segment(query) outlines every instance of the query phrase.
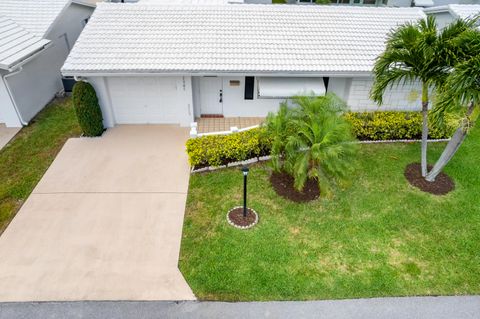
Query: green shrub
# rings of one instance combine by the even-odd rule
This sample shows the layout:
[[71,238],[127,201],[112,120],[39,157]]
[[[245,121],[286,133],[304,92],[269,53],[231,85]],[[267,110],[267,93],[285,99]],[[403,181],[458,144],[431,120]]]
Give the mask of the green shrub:
[[[421,139],[422,116],[420,112],[367,112],[361,113],[349,112],[344,115],[347,120],[351,123],[354,135],[361,140],[383,140],[406,139]],[[450,117],[443,128],[437,127],[430,123],[430,128],[429,137],[434,139],[449,138],[458,126],[459,123],[457,119]]]
[[190,164],[195,167],[212,166],[218,166],[233,162],[246,160],[252,158],[269,154],[270,150],[270,142],[263,128],[259,128],[228,135],[214,135],[195,138],[187,140],[187,152],[189,156]]
[[102,114],[95,91],[92,85],[83,81],[79,81],[74,85],[72,95],[73,103],[79,124],[85,136],[101,136],[104,130]]
[[[272,145],[275,140],[267,135],[264,127],[247,131],[226,135],[213,135],[190,139],[187,143],[187,151],[191,165],[195,167],[214,166],[224,165],[233,162],[241,161],[260,156],[269,155]],[[360,113],[348,112],[343,115],[352,127],[352,133],[361,140],[417,139],[421,138],[421,126],[422,120],[420,112],[370,112]],[[444,128],[430,126],[430,139],[450,138],[459,124],[459,119],[452,117],[448,117]]]

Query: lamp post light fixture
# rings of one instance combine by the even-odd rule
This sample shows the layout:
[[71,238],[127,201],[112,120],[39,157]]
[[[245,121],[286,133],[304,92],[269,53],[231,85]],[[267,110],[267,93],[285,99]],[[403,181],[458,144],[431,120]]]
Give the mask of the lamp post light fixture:
[[242,167],[241,171],[243,175],[244,182],[243,197],[243,206],[237,206],[233,208],[227,212],[227,222],[231,225],[236,228],[245,230],[250,228],[254,226],[258,223],[259,217],[256,211],[251,208],[247,208],[247,178],[249,173],[249,169],[246,165]]
[[243,166],[242,170],[244,178],[244,194],[243,213],[243,218],[246,218],[247,216],[247,179],[249,171],[249,169],[247,166]]

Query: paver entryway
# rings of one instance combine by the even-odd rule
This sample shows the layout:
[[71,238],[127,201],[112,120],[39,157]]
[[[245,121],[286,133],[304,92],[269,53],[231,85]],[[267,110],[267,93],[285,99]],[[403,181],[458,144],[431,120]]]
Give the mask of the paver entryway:
[[0,239],[0,301],[122,300],[190,300],[195,298],[191,290],[177,267],[180,247],[183,219],[189,179],[189,169],[184,148],[189,130],[173,126],[119,126],[109,130],[100,138],[88,138],[70,139]]

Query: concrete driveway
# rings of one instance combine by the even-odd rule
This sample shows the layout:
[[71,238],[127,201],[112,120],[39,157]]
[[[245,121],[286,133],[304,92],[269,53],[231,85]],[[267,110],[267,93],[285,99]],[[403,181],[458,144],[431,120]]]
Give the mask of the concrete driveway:
[[189,169],[184,147],[189,132],[177,126],[149,126],[119,126],[109,130],[100,138],[88,138],[70,139],[0,239],[0,301],[125,300],[189,300],[196,299],[177,267],[181,240],[183,219],[189,179]]
[[7,128],[4,124],[0,124],[0,150],[19,132],[21,128]]

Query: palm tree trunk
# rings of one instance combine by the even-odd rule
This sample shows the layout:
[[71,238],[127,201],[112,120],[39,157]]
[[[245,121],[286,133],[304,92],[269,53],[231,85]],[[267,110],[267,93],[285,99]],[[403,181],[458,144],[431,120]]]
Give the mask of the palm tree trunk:
[[428,137],[428,85],[425,83],[423,83],[422,88],[422,127],[421,150],[421,169],[422,177],[426,177],[427,173],[427,159]]
[[[440,157],[435,164],[432,170],[427,174],[426,179],[429,182],[434,182],[438,175],[444,168],[453,157],[465,139],[468,132],[463,123],[462,126],[458,128],[450,140],[442,153]],[[466,116],[467,120],[468,120],[474,109],[473,103],[471,103],[468,109]]]
[[432,169],[427,175],[425,179],[429,182],[434,182],[438,175],[448,163],[462,144],[466,136],[467,132],[463,127],[459,127],[456,131],[450,140],[439,158]]

